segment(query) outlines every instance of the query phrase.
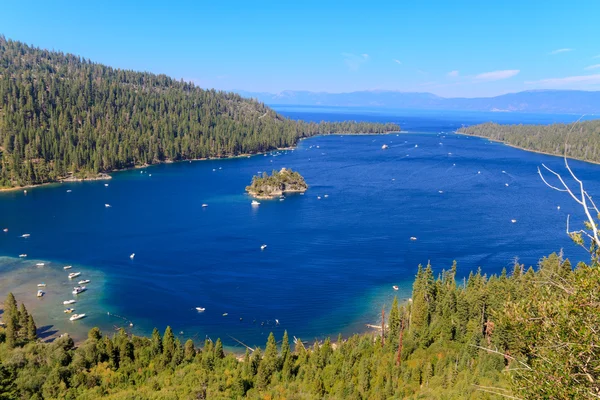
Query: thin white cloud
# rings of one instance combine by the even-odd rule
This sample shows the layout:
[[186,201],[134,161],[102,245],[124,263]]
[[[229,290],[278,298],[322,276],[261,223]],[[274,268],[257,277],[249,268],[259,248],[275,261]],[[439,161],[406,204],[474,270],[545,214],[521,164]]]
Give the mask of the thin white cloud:
[[449,77],[453,77],[454,78],[459,76],[459,72],[458,70],[454,70],[447,73],[448,78]]
[[427,74],[427,72],[423,70],[419,69],[416,69],[416,72],[420,74],[424,74],[423,75]]
[[516,76],[521,70],[501,70],[497,71],[482,73],[475,76],[474,79],[475,82],[488,82],[506,79]]
[[589,66],[584,68],[584,70],[592,70],[600,68],[600,64],[594,64],[596,65],[591,65]]
[[402,62],[396,59],[392,60],[396,63],[401,65],[402,63]]
[[553,78],[545,79],[534,81],[526,81],[525,84],[546,87],[569,86],[596,85],[600,84],[600,74],[594,74],[592,75],[572,76],[560,78]]
[[562,49],[557,49],[550,52],[549,55],[554,55],[567,52],[573,51],[573,49],[569,48],[560,48]]
[[350,53],[342,53],[343,58],[345,63],[351,71],[357,71],[360,67],[360,66],[368,61],[369,57],[369,55],[364,53],[359,55],[354,54]]
[[600,58],[600,54],[598,55],[597,55],[591,58],[596,59]]

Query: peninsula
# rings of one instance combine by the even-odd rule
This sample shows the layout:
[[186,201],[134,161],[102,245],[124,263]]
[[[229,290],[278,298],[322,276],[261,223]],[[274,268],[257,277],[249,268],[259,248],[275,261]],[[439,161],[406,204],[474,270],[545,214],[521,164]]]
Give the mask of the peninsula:
[[273,171],[270,177],[265,171],[262,176],[258,175],[253,177],[251,185],[246,187],[246,191],[253,197],[264,199],[269,199],[281,196],[282,195],[287,192],[304,192],[309,188],[302,176],[297,172],[295,172],[290,169],[282,168],[279,172]]

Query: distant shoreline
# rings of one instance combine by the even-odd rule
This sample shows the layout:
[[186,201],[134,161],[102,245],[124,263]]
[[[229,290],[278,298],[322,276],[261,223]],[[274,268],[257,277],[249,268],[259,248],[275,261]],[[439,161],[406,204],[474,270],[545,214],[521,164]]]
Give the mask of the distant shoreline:
[[390,131],[381,133],[347,133],[323,134],[307,137],[299,138],[296,144],[290,147],[283,147],[256,153],[244,153],[236,155],[229,155],[221,157],[215,157],[199,158],[180,160],[175,161],[171,160],[166,160],[151,164],[136,165],[125,168],[102,172],[97,177],[83,178],[79,178],[71,177],[43,183],[31,185],[12,187],[0,188],[0,193],[6,192],[10,192],[45,186],[53,184],[102,180],[107,180],[112,179],[112,173],[145,168],[158,165],[198,161],[223,160],[248,157],[266,154],[273,151],[284,151],[295,150],[299,142],[306,139],[323,136],[339,135],[343,136],[382,135],[387,135],[391,133],[403,133],[400,131]]
[[[455,134],[465,136],[469,136],[476,137],[488,140],[492,142],[500,143],[513,148],[529,152],[551,156],[562,158],[566,156],[557,154],[540,151],[526,148],[515,145],[499,140],[480,135],[463,133],[456,131],[455,130]],[[600,165],[600,162],[593,161],[589,160],[585,160],[583,159],[570,156],[565,157],[571,160],[579,161],[587,163],[596,165]]]

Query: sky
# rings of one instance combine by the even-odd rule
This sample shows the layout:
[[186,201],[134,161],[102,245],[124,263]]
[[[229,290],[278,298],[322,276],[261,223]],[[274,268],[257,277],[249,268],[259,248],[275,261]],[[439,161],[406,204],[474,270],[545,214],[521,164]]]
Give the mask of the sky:
[[485,97],[526,90],[543,89],[600,90],[600,1],[516,0],[467,0],[317,1],[247,1],[104,1],[92,2],[4,0],[0,10],[0,34],[39,47],[72,53],[113,67],[161,73],[208,88],[276,93],[285,90],[301,90],[338,93],[365,90],[392,90],[410,92],[429,92],[446,97]]

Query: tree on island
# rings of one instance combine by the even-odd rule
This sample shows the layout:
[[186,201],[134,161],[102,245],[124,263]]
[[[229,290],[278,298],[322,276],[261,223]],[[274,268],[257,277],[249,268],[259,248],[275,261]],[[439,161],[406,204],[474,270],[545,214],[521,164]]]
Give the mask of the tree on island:
[[257,175],[253,177],[251,185],[247,186],[246,190],[251,196],[259,198],[272,198],[280,196],[287,192],[304,192],[309,188],[302,176],[297,172],[293,171],[290,169],[283,168],[279,171],[274,170],[270,176],[265,171],[262,176]]

